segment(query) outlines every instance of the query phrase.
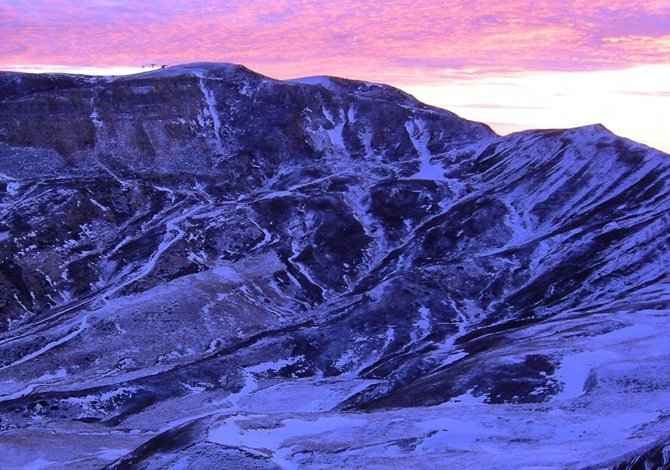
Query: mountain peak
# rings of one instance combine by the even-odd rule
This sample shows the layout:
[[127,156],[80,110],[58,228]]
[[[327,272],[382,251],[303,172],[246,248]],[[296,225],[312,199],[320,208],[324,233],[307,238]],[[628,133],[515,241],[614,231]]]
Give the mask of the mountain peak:
[[595,124],[590,124],[576,127],[568,130],[586,134],[605,134],[614,135],[614,133],[610,131],[607,127],[600,123],[593,123]]
[[193,62],[160,68],[131,75],[120,77],[121,79],[128,78],[134,79],[141,78],[162,78],[184,76],[194,76],[202,78],[224,78],[244,76],[263,77],[262,75],[240,64],[221,62]]

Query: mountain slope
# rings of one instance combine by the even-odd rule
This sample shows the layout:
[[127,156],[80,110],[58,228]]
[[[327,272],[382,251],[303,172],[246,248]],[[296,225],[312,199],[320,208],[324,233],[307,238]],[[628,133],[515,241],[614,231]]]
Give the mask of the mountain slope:
[[[451,466],[582,466],[616,462],[663,443],[668,434],[668,345],[664,338],[670,304],[670,199],[669,156],[614,135],[599,125],[567,130],[530,131],[499,138],[486,126],[425,105],[389,86],[324,77],[279,82],[229,64],[192,64],[126,77],[0,74],[0,294],[0,426],[6,436],[0,455],[13,455],[4,467],[42,461],[49,465],[162,468],[180,464],[250,467],[424,465],[429,455]],[[21,443],[26,435],[44,436],[45,448],[37,451]],[[69,439],[95,435],[73,447]]]

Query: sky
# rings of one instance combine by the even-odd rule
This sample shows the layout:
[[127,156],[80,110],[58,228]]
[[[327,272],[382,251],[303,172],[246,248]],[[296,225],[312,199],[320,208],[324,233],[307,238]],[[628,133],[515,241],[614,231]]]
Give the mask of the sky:
[[439,1],[417,0],[236,0],[155,0],[151,2],[123,0],[0,0],[0,70],[84,72],[95,74],[118,74],[142,71],[142,65],[214,61],[241,63],[262,74],[281,79],[315,75],[332,75],[390,84],[408,91],[426,103],[449,109],[464,117],[488,123],[501,134],[528,128],[559,128],[601,123],[616,133],[670,152],[670,0],[447,0]]

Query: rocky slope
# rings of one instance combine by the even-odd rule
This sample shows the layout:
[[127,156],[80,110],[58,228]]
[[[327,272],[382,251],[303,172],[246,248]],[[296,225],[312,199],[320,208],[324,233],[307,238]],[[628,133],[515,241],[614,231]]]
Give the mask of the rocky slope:
[[664,445],[670,435],[670,345],[664,335],[670,325],[670,156],[616,136],[598,125],[568,130],[530,131],[499,138],[486,126],[425,105],[389,86],[324,77],[279,82],[231,64],[192,64],[122,78],[0,73],[0,468],[96,468],[200,468],[208,466],[248,468],[433,466],[506,468],[623,465],[638,455],[665,462]]

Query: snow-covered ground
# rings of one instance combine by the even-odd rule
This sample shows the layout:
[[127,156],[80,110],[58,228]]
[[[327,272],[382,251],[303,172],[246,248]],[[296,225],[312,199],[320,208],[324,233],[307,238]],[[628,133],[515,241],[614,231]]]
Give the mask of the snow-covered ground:
[[[670,422],[664,418],[670,414],[670,346],[663,332],[670,328],[668,311],[643,310],[635,312],[602,313],[590,316],[572,314],[514,332],[514,342],[502,347],[497,353],[513,361],[526,355],[539,353],[557,356],[559,365],[553,377],[562,384],[562,391],[550,400],[536,404],[488,404],[469,393],[441,405],[363,412],[336,411],[340,402],[376,382],[349,376],[284,380],[271,379],[267,374],[300,361],[300,356],[248,366],[242,374],[245,382],[238,392],[228,395],[210,390],[193,390],[189,395],[157,404],[126,420],[122,427],[107,429],[93,424],[73,423],[69,425],[48,419],[32,419],[29,436],[22,428],[4,428],[0,450],[4,468],[21,468],[29,462],[36,468],[81,468],[114,460],[150,438],[195,421],[206,421],[206,431],[195,440],[242,450],[284,468],[395,468],[407,465],[432,469],[435,462],[450,468],[581,468],[585,462],[604,465],[652,444],[670,432]],[[62,369],[51,376],[42,376],[41,383],[69,378]],[[181,454],[178,446],[171,456],[178,463]],[[83,435],[76,448],[67,444]],[[3,396],[3,402],[21,394]],[[40,446],[34,446],[34,438],[39,438]]]
[[96,468],[116,462],[118,468],[510,468],[578,468],[628,461],[651,447],[665,445],[670,425],[669,271],[670,163],[667,156],[617,137],[597,125],[563,131],[529,131],[501,138],[484,126],[426,106],[392,87],[325,77],[277,82],[238,66],[200,63],[114,79],[66,78],[67,98],[56,89],[53,103],[67,103],[59,122],[73,123],[67,129],[34,119],[36,94],[8,84],[14,119],[0,118],[3,136],[39,139],[31,149],[0,146],[0,468]]

